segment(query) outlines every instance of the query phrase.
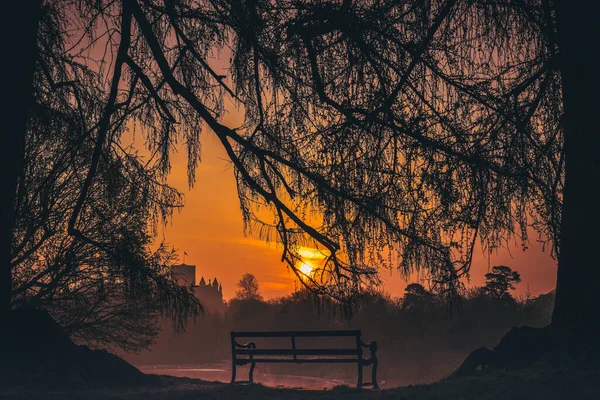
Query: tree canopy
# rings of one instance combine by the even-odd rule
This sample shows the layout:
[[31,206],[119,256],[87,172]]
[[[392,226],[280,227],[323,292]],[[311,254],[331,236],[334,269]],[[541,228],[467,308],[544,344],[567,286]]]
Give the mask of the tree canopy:
[[[97,125],[89,134],[96,144],[85,180],[92,181],[101,151],[118,145],[123,129],[133,124],[143,132],[149,150],[157,158],[156,171],[163,179],[169,171],[169,154],[181,140],[188,148],[190,184],[199,158],[199,134],[204,124],[216,134],[234,165],[245,227],[281,244],[283,260],[299,275],[300,246],[318,247],[328,258],[309,279],[301,279],[316,291],[348,300],[361,286],[377,283],[377,269],[397,267],[405,273],[423,269],[452,294],[459,276],[468,273],[476,242],[492,250],[514,234],[527,245],[527,223],[532,223],[556,251],[563,175],[560,79],[553,62],[556,52],[553,15],[543,1],[494,2],[439,0],[313,2],[128,0],[102,3],[75,2],[57,11],[70,46],[69,57],[94,70],[107,94]],[[242,127],[223,126],[224,98],[242,108],[246,120]],[[230,72],[224,75],[214,67],[215,53],[231,56]],[[89,187],[84,187],[78,202],[85,205]],[[272,217],[265,219],[257,210],[270,209]],[[71,219],[74,230],[79,213],[76,209]]]
[[509,300],[514,300],[508,290],[515,290],[515,285],[521,282],[520,274],[516,271],[513,271],[509,266],[494,266],[491,271],[485,275],[486,279],[486,284],[481,289],[482,293],[487,296],[494,299]]
[[[563,177],[560,74],[556,66],[555,16],[548,2],[531,0],[504,2],[441,0],[406,0],[338,1],[110,0],[46,2],[38,39],[41,56],[36,65],[35,81],[54,111],[65,108],[73,138],[68,147],[78,151],[72,174],[79,184],[67,216],[66,234],[80,242],[107,249],[86,230],[86,213],[100,215],[96,195],[125,193],[132,197],[122,201],[141,204],[145,227],[166,219],[179,203],[180,195],[166,185],[171,153],[182,143],[187,149],[190,186],[200,157],[200,133],[205,126],[215,133],[230,158],[235,171],[245,228],[281,244],[283,261],[313,290],[346,301],[360,289],[376,283],[379,268],[398,268],[405,274],[424,269],[449,296],[456,294],[458,278],[468,272],[476,243],[491,251],[515,234],[526,245],[530,222],[557,252]],[[299,272],[301,246],[316,247],[326,255],[326,261],[307,277]],[[241,108],[246,118],[241,127],[223,125],[226,101]],[[214,66],[218,54],[231,57],[226,74]],[[143,138],[146,158],[130,142],[139,135]],[[125,216],[112,215],[110,221],[125,220]]]
[[33,77],[30,110],[24,141],[23,158],[16,194],[11,263],[12,280],[11,307],[35,307],[47,309],[73,338],[95,345],[114,344],[128,350],[139,350],[148,346],[158,332],[157,318],[162,312],[170,315],[177,330],[184,328],[187,317],[200,313],[201,307],[190,289],[178,287],[169,268],[177,256],[164,243],[151,250],[154,241],[152,230],[176,208],[182,205],[181,195],[161,181],[156,163],[142,159],[136,150],[122,143],[128,111],[120,117],[113,116],[106,128],[111,130],[111,144],[96,152],[97,142],[92,134],[102,127],[104,102],[102,76],[89,65],[78,61],[68,49],[73,45],[65,32],[67,15],[54,4],[47,4],[41,17],[37,39],[38,55]]
[[262,300],[262,296],[260,293],[260,289],[258,281],[254,275],[250,273],[245,273],[242,277],[237,284],[238,289],[236,292],[236,299],[241,300]]

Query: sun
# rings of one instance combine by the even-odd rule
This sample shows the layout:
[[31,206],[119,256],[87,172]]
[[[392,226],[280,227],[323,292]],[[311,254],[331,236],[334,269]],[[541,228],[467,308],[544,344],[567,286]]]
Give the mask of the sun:
[[300,267],[299,269],[303,274],[307,276],[310,275],[313,269],[313,267],[307,263],[305,261]]

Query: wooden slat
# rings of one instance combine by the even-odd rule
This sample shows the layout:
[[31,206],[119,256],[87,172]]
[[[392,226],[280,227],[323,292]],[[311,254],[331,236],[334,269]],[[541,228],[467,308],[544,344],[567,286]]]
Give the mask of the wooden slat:
[[[295,360],[291,358],[284,359],[268,358],[255,358],[251,361],[258,363],[323,363],[358,363],[356,358],[329,359],[322,358],[318,359],[303,359],[299,358]],[[238,359],[235,364],[241,365],[248,364],[252,362],[248,359]]]
[[244,337],[248,338],[255,337],[263,337],[267,338],[278,337],[289,337],[293,336],[300,337],[350,337],[361,336],[361,330],[327,330],[325,331],[242,331],[238,332],[232,331],[231,336],[235,338]]
[[256,356],[257,355],[296,355],[300,356],[305,355],[332,355],[330,356],[339,355],[358,355],[358,351],[355,347],[354,349],[282,349],[236,349],[236,354],[243,355],[248,355],[252,354]]

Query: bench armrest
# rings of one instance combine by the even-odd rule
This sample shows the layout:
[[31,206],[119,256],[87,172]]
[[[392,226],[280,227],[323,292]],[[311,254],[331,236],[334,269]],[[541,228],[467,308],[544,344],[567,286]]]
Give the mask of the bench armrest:
[[360,343],[362,348],[369,348],[370,351],[373,352],[377,350],[377,342],[373,340],[373,341],[366,342],[366,343],[361,340]]
[[256,344],[253,342],[248,342],[244,344],[241,344],[234,340],[233,341],[234,345],[238,348],[252,349],[256,348]]
[[361,347],[366,348],[368,348],[370,352],[370,358],[367,362],[368,364],[377,362],[377,357],[376,353],[378,346],[377,347],[377,342],[373,340],[366,343],[361,340],[360,343]]

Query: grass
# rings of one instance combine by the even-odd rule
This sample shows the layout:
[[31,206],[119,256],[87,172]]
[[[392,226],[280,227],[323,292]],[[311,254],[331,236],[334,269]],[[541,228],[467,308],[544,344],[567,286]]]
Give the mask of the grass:
[[540,368],[513,372],[482,372],[470,377],[424,385],[417,385],[383,390],[357,389],[346,386],[339,386],[329,390],[309,390],[266,387],[260,384],[244,385],[231,385],[218,382],[208,382],[194,379],[159,376],[157,385],[137,387],[81,387],[68,389],[60,388],[35,388],[16,387],[0,389],[0,399],[45,399],[87,399],[91,400],[110,399],[146,399],[150,400],[193,399],[225,399],[229,400],[254,399],[274,399],[297,400],[309,399],[350,400],[358,399],[431,400],[467,400],[471,399],[492,400],[508,399],[513,400],[600,399],[600,372],[580,370]]

